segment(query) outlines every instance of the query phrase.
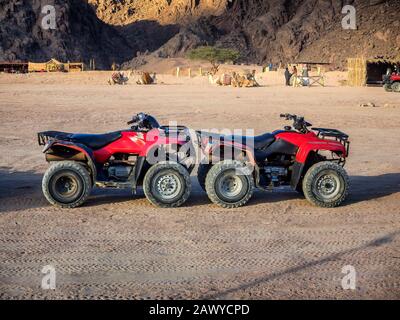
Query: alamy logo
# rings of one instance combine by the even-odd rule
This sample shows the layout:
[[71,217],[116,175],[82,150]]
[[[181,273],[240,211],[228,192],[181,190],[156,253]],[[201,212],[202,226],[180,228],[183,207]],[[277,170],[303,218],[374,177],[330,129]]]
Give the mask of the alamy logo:
[[346,30],[355,30],[357,29],[356,20],[356,11],[355,7],[350,5],[345,5],[342,10],[342,14],[346,14],[345,15],[342,20],[342,28]]
[[342,268],[342,273],[346,275],[342,278],[341,284],[343,289],[346,290],[355,290],[356,288],[356,272],[355,267],[350,265],[347,265]]
[[55,290],[56,288],[56,271],[54,266],[50,265],[46,265],[41,269],[42,274],[45,274],[42,279],[41,286],[42,289],[45,290]]
[[45,30],[52,30],[56,29],[56,11],[54,6],[50,5],[47,5],[42,8],[41,13],[45,15],[42,19],[41,24],[42,28]]

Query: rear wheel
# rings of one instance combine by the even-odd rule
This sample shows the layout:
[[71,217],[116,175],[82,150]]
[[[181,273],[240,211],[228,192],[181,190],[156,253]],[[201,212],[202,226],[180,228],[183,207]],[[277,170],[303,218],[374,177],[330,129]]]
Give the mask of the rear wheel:
[[345,200],[348,194],[349,184],[349,179],[345,170],[338,164],[326,161],[325,162],[321,162],[314,165],[307,171],[303,181],[303,189],[306,199],[315,205],[322,207],[337,207]]
[[383,85],[385,86],[383,86],[386,92],[392,92],[393,91],[392,88],[391,84],[387,83],[385,84]]
[[144,178],[143,184],[144,192],[148,200],[155,206],[164,208],[177,207],[186,202],[190,195],[191,189],[191,185],[190,176],[187,170],[180,164],[173,162],[161,162],[154,165],[149,169]]
[[241,162],[233,160],[226,160],[218,163],[211,168],[206,178],[206,190],[208,196],[213,203],[225,208],[235,208],[243,206],[249,201],[252,196],[254,188],[254,181],[251,173],[246,172],[247,170]]
[[46,199],[52,204],[64,208],[74,208],[83,204],[90,194],[92,187],[91,177],[88,171],[84,166],[77,162],[71,161],[60,161],[52,165],[46,172],[42,181],[42,189]]
[[392,84],[392,91],[395,92],[400,92],[400,82],[396,82]]

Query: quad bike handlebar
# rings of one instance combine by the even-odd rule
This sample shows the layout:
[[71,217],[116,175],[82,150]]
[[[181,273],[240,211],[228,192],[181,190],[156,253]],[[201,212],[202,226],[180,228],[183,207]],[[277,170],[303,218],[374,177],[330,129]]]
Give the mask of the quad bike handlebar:
[[136,130],[143,131],[147,131],[151,130],[155,128],[160,128],[160,125],[156,119],[152,116],[141,112],[133,116],[131,120],[127,122],[128,125],[132,125],[131,129]]
[[293,120],[293,128],[298,131],[302,133],[306,133],[309,132],[308,126],[309,127],[313,125],[305,120],[304,117],[299,117],[301,116],[293,115],[288,113],[286,114],[280,114],[280,115],[281,118],[285,118],[285,120]]

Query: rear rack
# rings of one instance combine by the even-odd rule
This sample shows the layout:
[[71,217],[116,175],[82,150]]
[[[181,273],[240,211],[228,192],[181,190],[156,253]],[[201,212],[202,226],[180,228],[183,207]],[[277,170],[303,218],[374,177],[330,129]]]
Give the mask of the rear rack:
[[40,132],[37,134],[38,138],[38,143],[40,146],[44,146],[45,145],[50,141],[48,140],[69,140],[70,133],[55,131],[46,131],[44,132]]
[[346,151],[346,156],[350,155],[349,154],[350,141],[348,141],[349,137],[348,135],[336,129],[320,128],[312,128],[312,130],[317,132],[317,136],[320,138],[325,139],[329,138],[328,139],[340,142],[345,147]]

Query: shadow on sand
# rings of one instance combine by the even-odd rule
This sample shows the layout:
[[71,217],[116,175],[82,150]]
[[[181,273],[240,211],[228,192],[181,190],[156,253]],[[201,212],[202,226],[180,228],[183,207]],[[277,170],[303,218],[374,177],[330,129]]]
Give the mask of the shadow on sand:
[[[400,173],[391,173],[375,176],[354,176],[350,177],[350,193],[348,198],[343,205],[345,206],[365,201],[373,200],[395,194],[400,192]],[[267,203],[273,203],[296,199],[304,199],[304,197],[298,193],[288,189],[287,191],[267,192],[260,191],[255,193],[253,197],[247,205],[249,206]],[[210,204],[208,197],[203,197],[200,187],[198,187],[196,194],[194,194],[188,202],[186,206],[194,206]]]
[[400,235],[400,231],[395,231],[383,236],[375,239],[365,244],[352,248],[338,252],[316,260],[301,264],[297,266],[292,267],[273,273],[257,278],[256,279],[229,289],[208,295],[202,297],[202,299],[208,300],[221,299],[228,298],[225,296],[262,284],[278,279],[283,276],[289,275],[298,272],[302,271],[306,269],[318,266],[340,259],[346,255],[350,255],[363,250],[373,247],[377,247],[385,245],[392,242],[395,238]]

